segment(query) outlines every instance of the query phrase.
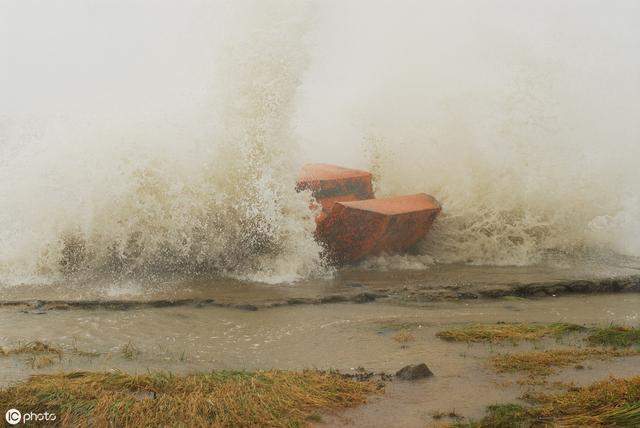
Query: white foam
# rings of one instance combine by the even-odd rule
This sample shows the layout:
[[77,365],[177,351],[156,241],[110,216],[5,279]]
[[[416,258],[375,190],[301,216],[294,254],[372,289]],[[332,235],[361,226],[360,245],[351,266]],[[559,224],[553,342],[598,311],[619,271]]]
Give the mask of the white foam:
[[61,278],[61,260],[79,274],[151,274],[164,270],[193,276],[213,272],[263,282],[288,282],[328,273],[311,234],[315,225],[308,207],[310,196],[294,192],[295,173],[303,161],[330,162],[373,170],[379,195],[430,192],[442,202],[445,210],[418,255],[375,259],[362,266],[375,269],[422,269],[434,262],[523,265],[602,252],[640,255],[640,174],[636,164],[640,154],[638,55],[640,10],[634,1],[615,2],[495,1],[390,2],[334,1],[135,2],[102,3],[83,0],[57,5],[18,3],[2,10],[0,98],[0,282],[10,283]]

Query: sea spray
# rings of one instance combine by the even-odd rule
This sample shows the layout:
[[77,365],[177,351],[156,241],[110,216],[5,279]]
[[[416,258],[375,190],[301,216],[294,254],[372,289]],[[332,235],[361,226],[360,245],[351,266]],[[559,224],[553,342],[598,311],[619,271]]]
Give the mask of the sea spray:
[[[405,2],[390,5],[386,2],[330,3],[317,39],[325,41],[314,53],[318,67],[312,67],[302,90],[308,103],[301,106],[299,124],[305,130],[307,158],[366,167],[374,172],[378,196],[425,192],[436,195],[445,209],[416,256],[370,259],[364,266],[372,268],[414,268],[438,262],[457,262],[488,265],[527,265],[543,263],[565,263],[577,258],[610,258],[616,253],[640,256],[640,208],[638,201],[640,174],[636,164],[640,154],[640,80],[640,59],[631,53],[640,45],[640,35],[631,22],[640,15],[640,8],[628,1],[612,6],[597,2],[472,2]],[[609,32],[607,23],[616,22],[619,31]]]
[[[6,282],[20,282],[69,276],[84,278],[99,275],[150,277],[168,273],[191,276],[215,273],[269,282],[291,281],[325,272],[313,234],[314,225],[309,193],[296,193],[296,144],[290,124],[297,89],[307,64],[305,34],[310,23],[308,5],[300,2],[244,2],[226,10],[219,4],[224,17],[213,22],[226,25],[223,39],[217,44],[211,70],[219,79],[211,84],[207,95],[214,103],[209,109],[196,98],[190,111],[176,113],[173,109],[135,113],[131,118],[103,112],[92,117],[76,112],[71,117],[47,116],[39,122],[3,123],[5,159],[2,170],[2,216],[0,268]],[[39,135],[28,139],[12,133],[32,129]]]
[[0,282],[4,284],[100,276],[217,275],[271,282],[286,282],[328,273],[313,237],[314,222],[308,194],[294,192],[296,172],[303,161],[330,162],[373,170],[378,196],[428,191],[441,201],[445,210],[416,254],[374,258],[360,268],[423,269],[433,263],[457,262],[490,265],[526,265],[606,258],[616,254],[640,256],[640,177],[636,163],[640,155],[639,60],[640,35],[635,25],[640,15],[636,2],[524,2],[452,1],[326,1],[154,2],[67,2],[63,8],[17,3],[1,12],[7,37],[1,38],[0,105]]

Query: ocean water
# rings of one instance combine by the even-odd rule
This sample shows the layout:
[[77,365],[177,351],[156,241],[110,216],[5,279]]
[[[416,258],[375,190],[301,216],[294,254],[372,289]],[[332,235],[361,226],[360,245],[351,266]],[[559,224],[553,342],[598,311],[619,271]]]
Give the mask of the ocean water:
[[372,170],[378,196],[427,191],[445,207],[433,230],[414,255],[378,257],[364,262],[359,269],[427,269],[434,263],[523,266],[640,255],[640,29],[640,4],[635,1],[367,1],[71,1],[62,3],[5,1],[0,9],[0,211],[0,284],[58,281],[66,277],[184,275],[219,275],[264,282],[288,282],[333,274],[313,237],[314,215],[308,208],[312,196],[294,191],[297,170],[306,162],[328,162]]

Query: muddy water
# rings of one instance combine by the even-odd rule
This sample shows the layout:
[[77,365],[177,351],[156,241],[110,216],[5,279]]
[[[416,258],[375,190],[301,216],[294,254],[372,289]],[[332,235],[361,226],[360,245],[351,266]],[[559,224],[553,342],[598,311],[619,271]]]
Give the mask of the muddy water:
[[[399,414],[403,426],[421,426],[432,421],[431,412],[453,410],[464,416],[480,417],[485,406],[494,402],[514,400],[522,391],[512,377],[494,374],[487,366],[486,358],[494,353],[535,346],[530,344],[498,346],[452,344],[437,339],[434,334],[445,326],[473,322],[552,322],[561,321],[585,324],[619,323],[633,325],[640,323],[640,294],[610,294],[586,296],[571,296],[530,300],[494,300],[470,302],[444,302],[412,307],[384,303],[307,305],[278,307],[256,311],[243,311],[229,308],[184,306],[163,308],[148,308],[122,311],[74,309],[62,311],[22,311],[17,307],[0,308],[0,346],[10,346],[38,339],[61,346],[66,350],[63,360],[48,368],[34,369],[26,357],[0,357],[0,383],[5,384],[21,379],[32,373],[80,369],[100,370],[121,369],[133,372],[152,370],[170,370],[180,372],[219,369],[300,369],[304,368],[335,369],[348,372],[360,367],[373,371],[394,372],[407,364],[426,362],[435,374],[434,378],[414,383],[393,381],[389,384],[384,398],[374,398],[369,405],[325,418],[334,424],[397,425]],[[579,377],[586,381],[613,373],[640,374],[640,361],[631,359],[613,364],[594,363],[590,369],[580,372]],[[393,340],[400,327],[409,331],[416,339],[405,344]],[[99,356],[82,356],[74,353],[74,348],[87,352],[97,352]],[[134,355],[125,356],[121,348],[129,343]],[[539,347],[558,346],[554,341],[534,345]]]
[[116,281],[112,279],[69,280],[45,284],[31,284],[9,285],[0,283],[0,304],[8,302],[27,302],[35,300],[66,302],[108,301],[129,302],[156,302],[162,300],[178,301],[183,300],[212,300],[221,304],[251,304],[259,307],[285,303],[290,299],[321,299],[325,297],[338,295],[347,296],[365,292],[402,297],[402,300],[434,300],[441,296],[459,298],[461,294],[476,294],[482,296],[487,289],[500,291],[506,293],[520,286],[546,286],[554,290],[558,284],[577,281],[586,282],[610,281],[622,278],[637,278],[640,273],[640,258],[627,258],[603,263],[576,264],[556,266],[495,267],[460,265],[435,265],[427,269],[399,269],[365,270],[357,268],[344,269],[325,279],[314,279],[292,284],[269,284],[235,280],[227,278],[180,279],[176,278]]

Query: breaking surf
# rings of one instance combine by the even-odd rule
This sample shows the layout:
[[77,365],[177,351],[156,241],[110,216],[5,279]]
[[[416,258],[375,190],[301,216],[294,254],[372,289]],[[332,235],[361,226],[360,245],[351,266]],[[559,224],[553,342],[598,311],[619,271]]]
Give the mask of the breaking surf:
[[[0,283],[5,285],[103,277],[220,276],[275,283],[331,276],[334,268],[322,258],[322,248],[314,239],[315,222],[310,192],[295,192],[296,173],[304,162],[331,162],[372,171],[377,196],[425,192],[435,195],[445,208],[431,232],[411,255],[366,259],[358,269],[427,269],[435,263],[502,266],[561,265],[592,260],[618,262],[622,257],[640,255],[638,154],[638,58],[617,47],[637,44],[636,34],[609,31],[594,14],[578,13],[576,5],[545,2],[545,22],[563,19],[562,29],[532,35],[529,12],[457,2],[435,5],[407,3],[391,9],[375,2],[212,2],[195,9],[166,4],[157,8],[140,4],[127,11],[130,21],[120,23],[118,14],[92,14],[98,3],[69,2],[63,7],[21,4],[3,12],[12,44],[1,47],[11,58],[0,81],[3,98],[0,102]],[[24,16],[49,16],[38,35],[15,24]],[[611,19],[632,21],[635,16],[613,6],[605,11]],[[54,72],[35,71],[28,59],[57,64]],[[381,29],[391,26],[398,30],[381,38]],[[517,37],[502,38],[502,26]],[[47,48],[56,42],[55,56]]]

